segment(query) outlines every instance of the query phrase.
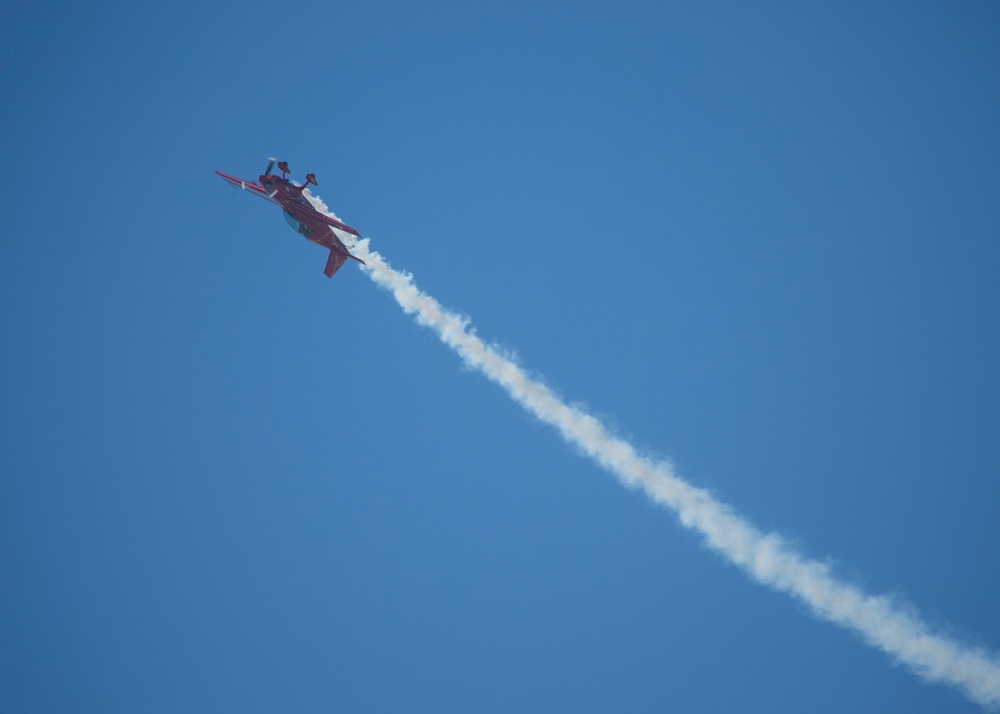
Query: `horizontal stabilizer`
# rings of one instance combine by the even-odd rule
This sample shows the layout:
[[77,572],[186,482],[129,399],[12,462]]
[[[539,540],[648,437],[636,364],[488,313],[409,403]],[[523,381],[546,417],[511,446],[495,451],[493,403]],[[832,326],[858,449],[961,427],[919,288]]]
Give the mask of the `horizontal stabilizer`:
[[329,278],[332,278],[339,268],[346,262],[348,255],[335,250],[331,250],[323,273]]

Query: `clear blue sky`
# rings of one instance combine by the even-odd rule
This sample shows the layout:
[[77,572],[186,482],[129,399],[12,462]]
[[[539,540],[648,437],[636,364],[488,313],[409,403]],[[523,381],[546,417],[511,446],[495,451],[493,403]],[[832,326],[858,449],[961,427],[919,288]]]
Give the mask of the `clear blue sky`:
[[451,354],[352,265],[327,281],[323,251],[289,230],[274,207],[232,192],[212,170],[255,178],[271,154],[319,177],[318,194],[390,261],[572,401],[582,403],[647,452],[672,457],[683,475],[870,591],[896,594],[936,626],[969,643],[1000,651],[1000,485],[1000,10],[994,2],[802,3],[386,3],[64,4],[8,3],[0,11],[0,116],[6,177],[0,291],[0,710],[15,712],[710,712],[979,711],[951,688],[931,685],[720,560],[669,514],[619,485]]

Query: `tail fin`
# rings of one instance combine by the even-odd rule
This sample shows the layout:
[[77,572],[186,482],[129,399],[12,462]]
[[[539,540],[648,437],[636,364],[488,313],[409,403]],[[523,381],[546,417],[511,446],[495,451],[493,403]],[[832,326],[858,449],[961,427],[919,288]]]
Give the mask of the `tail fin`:
[[337,271],[347,260],[348,256],[335,250],[331,250],[323,273],[329,278],[332,278]]

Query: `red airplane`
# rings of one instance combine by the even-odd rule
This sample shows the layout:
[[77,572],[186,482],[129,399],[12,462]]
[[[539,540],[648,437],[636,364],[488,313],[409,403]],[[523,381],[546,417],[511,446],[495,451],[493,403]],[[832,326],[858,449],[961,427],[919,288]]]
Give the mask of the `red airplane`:
[[277,166],[282,173],[281,177],[269,173],[276,162],[270,158],[266,169],[256,182],[250,182],[216,171],[226,181],[233,186],[246,191],[278,205],[283,209],[286,220],[292,228],[310,240],[330,250],[324,273],[329,278],[350,258],[364,264],[362,260],[352,255],[332,228],[336,228],[354,236],[361,237],[356,230],[316,210],[302,194],[309,184],[318,185],[313,174],[306,174],[306,184],[299,186],[286,179],[289,170],[286,162],[278,162]]

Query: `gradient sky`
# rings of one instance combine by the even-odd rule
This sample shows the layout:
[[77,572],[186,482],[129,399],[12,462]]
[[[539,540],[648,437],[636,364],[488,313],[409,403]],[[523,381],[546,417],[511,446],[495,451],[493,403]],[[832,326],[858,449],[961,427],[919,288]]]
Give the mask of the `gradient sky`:
[[351,264],[327,281],[324,252],[289,230],[276,208],[232,191],[212,170],[254,178],[272,155],[318,177],[318,194],[385,257],[570,401],[583,404],[648,453],[673,458],[681,474],[870,592],[894,594],[947,634],[998,652],[1000,456],[1000,10],[994,2],[802,3],[449,3],[65,5],[41,2],[0,8],[4,235],[0,279],[0,710],[15,712],[455,712],[980,711],[949,686],[927,685],[849,633],[811,617],[800,604],[754,584],[640,494],[626,490],[462,363]]

